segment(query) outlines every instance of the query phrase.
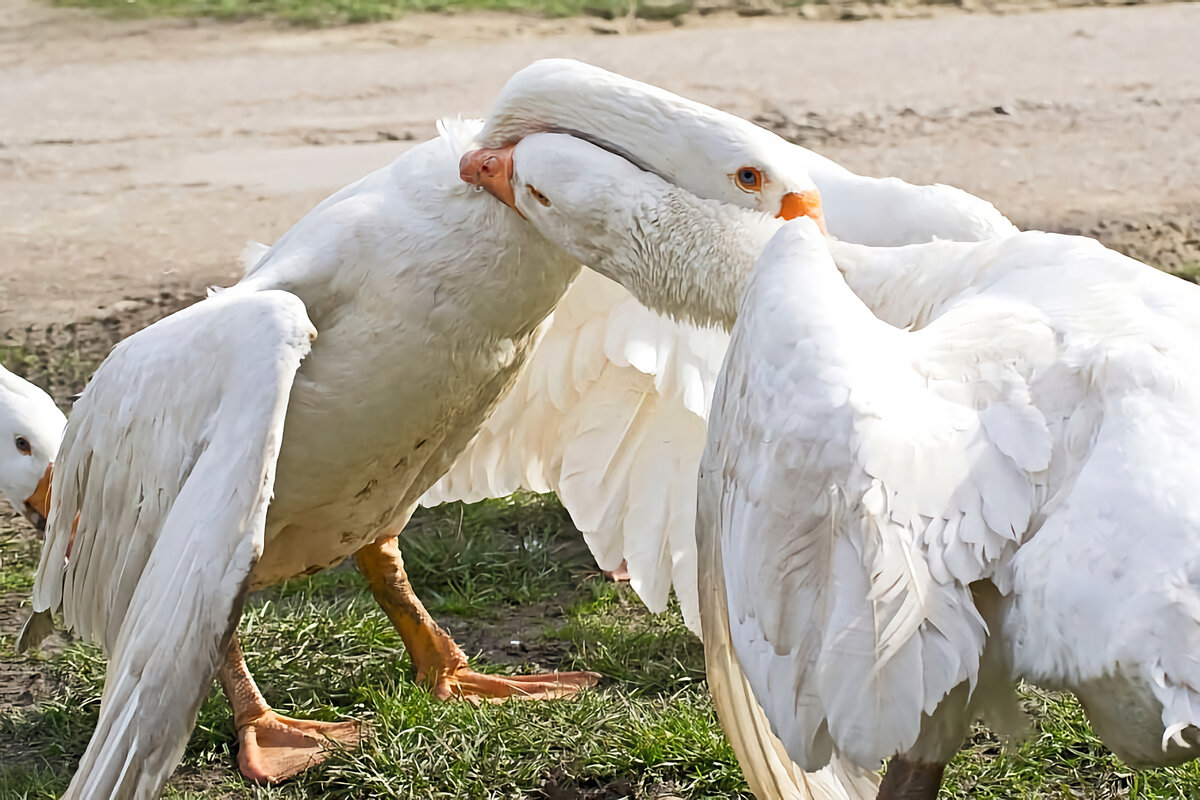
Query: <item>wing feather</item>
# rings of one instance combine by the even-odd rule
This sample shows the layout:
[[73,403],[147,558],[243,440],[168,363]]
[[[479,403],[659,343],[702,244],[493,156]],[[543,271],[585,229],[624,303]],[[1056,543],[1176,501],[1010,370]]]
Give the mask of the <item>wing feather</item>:
[[[917,333],[903,332],[877,321],[839,284],[844,309],[823,296],[817,303],[814,284],[792,286],[786,269],[765,272],[761,260],[733,335],[712,415],[699,492],[714,497],[710,536],[719,536],[725,572],[729,626],[740,669],[791,757],[806,771],[822,768],[833,752],[867,768],[915,744],[924,717],[958,684],[975,685],[987,627],[972,600],[970,583],[987,577],[1018,545],[1042,496],[1051,448],[1045,422],[1030,403],[1029,375],[1055,358],[1055,337],[1040,315],[1024,306],[982,300],[944,315]],[[847,331],[843,323],[855,307],[861,326]]]
[[557,493],[603,569],[613,569],[626,560],[634,589],[652,611],[662,611],[674,586],[689,627],[698,630],[698,604],[695,587],[695,475],[704,440],[705,418],[728,337],[723,333],[678,323],[641,306],[622,286],[585,269],[554,312],[547,332],[520,379],[452,469],[421,501],[428,505],[456,499],[471,501],[508,494],[520,488]]
[[[817,757],[830,765],[818,771],[806,773],[797,766],[777,736],[741,665],[731,630],[719,520],[724,512],[745,518],[746,504],[723,504],[715,482],[702,464],[700,471],[696,532],[696,545],[698,557],[698,592],[704,639],[707,679],[722,727],[734,750],[751,790],[756,797],[784,800],[853,800],[874,798],[878,789],[879,775],[842,761],[832,754],[830,739],[810,730],[809,742],[824,742],[826,750]],[[793,690],[792,702],[800,704],[809,698]],[[808,714],[807,719],[816,719],[819,714]]]
[[199,708],[240,616],[251,573],[264,545],[264,528],[287,403],[295,373],[315,334],[301,300],[279,291],[247,293],[231,289],[165,319],[122,342],[102,364],[74,408],[56,466],[47,539],[33,591],[37,611],[61,610],[68,628],[105,647],[109,660],[99,722],[66,797],[150,797],[158,792],[181,756]]

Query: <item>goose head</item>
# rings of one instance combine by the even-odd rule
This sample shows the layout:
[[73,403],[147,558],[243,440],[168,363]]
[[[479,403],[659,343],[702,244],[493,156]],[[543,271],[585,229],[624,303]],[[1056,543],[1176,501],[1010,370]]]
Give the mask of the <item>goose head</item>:
[[522,215],[546,238],[594,270],[624,285],[644,305],[675,318],[701,325],[732,326],[742,292],[759,254],[784,221],[778,217],[743,207],[699,197],[644,170],[608,150],[565,134],[532,134],[508,149],[494,151],[497,169],[476,182]]
[[586,140],[695,195],[787,219],[806,215],[821,221],[820,197],[811,178],[797,163],[790,145],[774,134],[743,119],[597,67],[569,59],[547,59],[536,62],[515,74],[503,87],[477,140],[478,150],[465,154],[461,166],[465,177],[487,169],[490,152],[511,145],[533,132],[561,132]]
[[38,528],[44,530],[50,499],[51,466],[59,448],[67,419],[47,394],[37,387],[0,367],[0,493]]

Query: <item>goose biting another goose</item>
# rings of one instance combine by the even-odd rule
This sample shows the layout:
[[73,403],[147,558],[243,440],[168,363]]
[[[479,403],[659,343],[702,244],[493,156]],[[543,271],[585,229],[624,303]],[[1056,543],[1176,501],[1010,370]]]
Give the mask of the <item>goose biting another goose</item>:
[[[637,302],[625,288],[585,269],[556,308],[530,364],[452,468],[421,500],[424,504],[505,496],[520,488],[557,493],[605,571],[626,563],[632,586],[651,611],[662,611],[673,587],[689,628],[699,631],[694,542],[695,473],[705,441],[705,419],[729,335],[720,328],[677,321]],[[564,132],[597,144],[694,195],[787,218],[804,209],[820,209],[820,217],[841,240],[874,245],[910,244],[938,239],[973,240],[1007,236],[1018,230],[988,202],[950,186],[914,186],[898,179],[863,177],[749,122],[647,84],[571,59],[546,59],[519,71],[505,84],[463,167],[467,181],[485,182],[511,204],[512,190],[507,181],[512,145],[524,135],[541,131]],[[785,210],[777,179],[759,169],[766,158],[810,174],[820,194],[794,192]],[[754,141],[753,159],[724,155],[717,165],[706,160],[725,142]],[[702,147],[685,134],[695,125],[712,133]]]
[[1200,289],[1084,239],[1033,232],[977,243],[941,242],[898,248],[873,248],[828,241],[809,220],[784,223],[699,200],[603,150],[566,137],[536,134],[494,157],[513,159],[509,191],[516,209],[551,239],[664,314],[733,328],[733,336],[715,395],[699,482],[700,601],[709,677],[721,717],[757,794],[784,797],[787,768],[815,770],[839,758],[847,771],[872,769],[891,757],[880,797],[936,797],[942,771],[976,713],[1004,720],[1015,710],[1013,687],[1018,679],[1077,693],[1104,743],[1136,767],[1194,759],[1200,735],[1200,676],[1193,655],[1200,646],[1199,604],[1200,511],[1191,488],[1200,477],[1192,419],[1200,401]]

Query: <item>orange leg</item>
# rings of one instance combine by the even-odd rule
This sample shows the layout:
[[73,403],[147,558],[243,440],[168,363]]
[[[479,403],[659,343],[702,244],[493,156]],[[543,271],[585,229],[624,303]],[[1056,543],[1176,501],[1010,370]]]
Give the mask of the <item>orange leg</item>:
[[467,658],[448,633],[433,620],[413,591],[406,575],[397,540],[393,537],[385,537],[359,550],[356,555],[358,566],[371,588],[375,598],[399,633],[414,663],[418,682],[426,684],[438,700],[463,699],[474,701],[502,701],[510,698],[543,699],[561,698],[575,694],[582,688],[593,686],[600,678],[599,674],[588,672],[553,673],[524,676],[498,676],[481,674],[469,668]]
[[239,743],[238,763],[241,772],[247,779],[260,784],[278,783],[320,763],[339,747],[357,747],[363,736],[362,724],[353,720],[334,723],[286,718],[272,710],[257,688],[244,660],[236,633],[231,641],[224,663],[219,672],[220,682],[232,706]]

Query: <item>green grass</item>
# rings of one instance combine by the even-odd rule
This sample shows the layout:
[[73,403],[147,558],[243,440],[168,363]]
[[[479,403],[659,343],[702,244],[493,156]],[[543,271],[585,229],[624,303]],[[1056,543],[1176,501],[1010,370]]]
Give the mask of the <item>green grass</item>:
[[0,598],[8,594],[27,593],[32,589],[35,569],[40,548],[36,542],[13,531],[0,528]]
[[[269,702],[287,713],[326,719],[353,716],[370,723],[374,735],[367,747],[341,756],[282,788],[266,791],[245,786],[232,767],[233,731],[230,711],[218,689],[205,702],[183,764],[167,796],[475,798],[542,796],[543,787],[558,787],[574,796],[615,788],[614,797],[674,793],[689,797],[737,797],[745,789],[701,683],[703,653],[676,613],[658,619],[646,613],[627,587],[615,587],[602,580],[557,502],[527,496],[472,506],[452,506],[421,513],[403,542],[407,568],[434,615],[451,617],[460,640],[508,640],[508,626],[516,614],[524,628],[537,630],[513,664],[473,663],[483,671],[530,671],[530,657],[542,668],[592,669],[607,675],[602,687],[577,701],[483,706],[438,703],[412,682],[411,665],[399,640],[356,571],[340,568],[262,592],[250,602],[240,628],[247,660]],[[75,645],[38,663],[61,682],[53,697],[34,707],[0,714],[0,798],[50,797],[62,791],[95,723],[103,677],[103,661],[94,647]],[[528,603],[541,610],[531,622]],[[6,742],[21,743],[11,754]]]
[[498,604],[529,604],[560,596],[574,585],[578,572],[595,571],[581,536],[562,534],[573,529],[568,515],[557,502],[524,493],[507,498],[469,505],[455,503],[424,511],[405,529],[404,560],[419,565],[420,570],[410,570],[414,588],[431,608],[463,616],[487,615]]
[[1180,267],[1170,273],[1195,283],[1200,283],[1200,260],[1192,260],[1183,263]]
[[11,345],[0,345],[0,365],[40,387],[61,400],[81,390],[102,359],[102,354],[86,353],[75,347],[33,349],[25,346]]
[[[477,670],[526,671],[536,668],[592,669],[606,676],[600,687],[573,701],[482,706],[436,702],[412,681],[411,665],[399,640],[356,571],[344,567],[282,585],[253,597],[240,628],[247,659],[269,702],[285,713],[326,719],[353,716],[368,722],[374,734],[361,750],[342,753],[288,785],[268,790],[248,786],[236,774],[231,713],[216,687],[203,706],[184,760],[166,795],[175,798],[657,798],[740,798],[748,795],[732,754],[720,731],[704,684],[702,648],[685,628],[676,608],[663,615],[647,614],[628,587],[612,585],[600,577],[563,511],[554,500],[526,495],[472,506],[453,505],[420,513],[402,542],[408,569],[433,614],[449,622],[460,642],[506,643],[521,629],[522,647],[495,660],[473,658]],[[1134,773],[1106,752],[1088,728],[1078,704],[1068,697],[1026,689],[1022,693],[1037,725],[1028,740],[1010,749],[981,729],[949,768],[943,798],[1200,798],[1200,766]],[[104,664],[95,648],[76,644],[49,656],[15,657],[9,640],[0,640],[0,659],[50,676],[53,689],[39,704],[0,711],[0,798],[51,798],[62,792],[91,732],[99,706]],[[5,595],[26,591],[37,550],[27,538],[0,531]]]

